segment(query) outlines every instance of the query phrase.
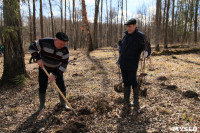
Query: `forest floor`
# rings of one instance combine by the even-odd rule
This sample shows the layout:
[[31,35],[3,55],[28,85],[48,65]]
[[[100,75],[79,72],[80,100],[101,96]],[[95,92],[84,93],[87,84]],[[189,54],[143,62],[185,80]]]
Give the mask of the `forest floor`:
[[[180,130],[185,128],[185,131],[189,130],[197,130],[200,132],[200,77],[200,52],[193,53],[153,56],[146,61],[145,77],[145,81],[141,88],[147,88],[147,97],[140,97],[140,104],[147,106],[141,114],[136,114],[131,107],[131,114],[122,114],[123,103],[119,102],[123,99],[123,93],[118,93],[114,91],[113,86],[121,82],[119,78],[119,70],[116,64],[116,59],[112,48],[102,48],[91,52],[88,56],[85,51],[79,50],[76,51],[70,50],[70,60],[67,70],[64,74],[65,83],[67,90],[67,96],[68,100],[78,115],[76,118],[71,111],[66,111],[60,107],[58,94],[53,85],[49,83],[47,91],[46,102],[46,107],[41,113],[36,113],[39,105],[38,92],[38,67],[36,63],[29,64],[30,53],[25,55],[26,70],[30,77],[23,86],[17,87],[4,87],[0,89],[0,133],[37,133],[41,132],[50,133],[65,133],[88,132],[95,133],[110,132],[114,133],[131,132],[171,132]],[[2,75],[3,60],[0,56],[0,75]]]

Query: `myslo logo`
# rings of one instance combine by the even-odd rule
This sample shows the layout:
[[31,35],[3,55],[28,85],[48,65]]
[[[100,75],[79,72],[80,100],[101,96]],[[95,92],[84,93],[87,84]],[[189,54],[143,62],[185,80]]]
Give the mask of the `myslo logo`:
[[175,131],[186,131],[191,132],[189,131],[193,132],[197,132],[198,130],[197,126],[193,126],[195,127],[172,127],[172,130]]

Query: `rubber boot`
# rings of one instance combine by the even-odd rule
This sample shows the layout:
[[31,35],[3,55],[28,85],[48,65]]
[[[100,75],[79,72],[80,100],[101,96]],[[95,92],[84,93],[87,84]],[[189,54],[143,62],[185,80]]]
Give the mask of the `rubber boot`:
[[129,104],[130,100],[130,86],[126,86],[125,88],[124,86],[124,102],[125,104]]
[[130,112],[131,108],[130,107],[130,86],[126,86],[125,88],[124,86],[124,105],[122,109],[121,116],[123,117],[127,116]]
[[39,93],[39,97],[40,105],[38,110],[36,111],[38,112],[42,111],[45,107],[45,101],[46,93]]
[[[60,94],[59,95],[61,106],[67,110],[70,110],[69,106],[68,106]],[[66,91],[65,91],[63,92],[62,92],[65,98],[66,98]]]
[[134,110],[137,111],[140,109],[139,102],[139,91],[138,87],[134,87],[133,90],[133,100],[134,98],[133,104]]

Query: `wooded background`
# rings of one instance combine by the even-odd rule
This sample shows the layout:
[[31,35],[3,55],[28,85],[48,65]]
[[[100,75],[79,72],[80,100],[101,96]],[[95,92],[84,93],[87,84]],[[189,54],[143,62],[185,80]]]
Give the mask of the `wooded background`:
[[[94,21],[88,21],[87,5],[85,4],[85,0],[44,0],[32,0],[4,0],[0,2],[1,7],[0,22],[0,41],[5,45],[4,60],[4,75],[11,76],[25,73],[24,55],[24,51],[28,51],[28,47],[31,42],[40,38],[47,37],[54,37],[56,32],[60,31],[64,32],[69,36],[70,40],[68,45],[70,49],[87,48],[88,52],[101,47],[112,46],[118,42],[123,36],[125,30],[124,23],[128,19],[127,14],[127,4],[134,4],[135,0],[131,3],[127,3],[127,0],[95,0]],[[138,9],[137,14],[139,14],[137,18],[137,25],[139,29],[146,34],[148,39],[155,47],[156,51],[160,51],[160,47],[168,48],[168,44],[173,44],[178,43],[190,45],[193,44],[198,44],[200,36],[200,29],[199,0],[156,0],[156,13],[147,14],[147,7],[145,5]],[[24,3],[27,7],[26,14],[22,14],[20,6]],[[60,8],[60,17],[54,15],[53,8]],[[44,13],[47,9],[50,10],[50,15]],[[40,14],[35,14],[37,10]],[[15,68],[12,68],[13,64],[15,64]],[[16,71],[16,68],[22,69]]]
[[[133,3],[127,3],[127,0],[95,0],[94,17],[93,22],[88,22],[86,9],[85,2],[84,0],[45,0],[46,4],[43,0],[22,0],[21,4],[26,5],[28,10],[22,16],[22,30],[23,44],[26,45],[32,41],[40,38],[47,37],[54,37],[56,32],[62,31],[68,34],[70,38],[69,47],[74,49],[87,47],[89,42],[92,46],[90,46],[90,51],[99,47],[111,46],[123,37],[123,32],[125,31],[124,22],[127,21],[127,12],[127,4],[135,4]],[[138,21],[137,25],[139,29],[145,33],[150,41],[157,46],[157,50],[159,50],[159,43],[163,44],[166,49],[168,44],[179,43],[197,43],[199,36],[200,38],[199,29],[200,31],[199,23],[200,19],[199,14],[199,0],[156,0],[156,11],[149,14],[147,12],[147,5],[144,3],[142,7],[138,9],[137,14],[139,14],[137,19]],[[56,8],[60,9],[60,17],[54,15],[52,8]],[[4,25],[3,8],[1,8],[1,17],[0,22],[2,28]],[[50,10],[50,14],[44,13],[46,10]],[[3,42],[3,38],[1,34],[1,42]]]

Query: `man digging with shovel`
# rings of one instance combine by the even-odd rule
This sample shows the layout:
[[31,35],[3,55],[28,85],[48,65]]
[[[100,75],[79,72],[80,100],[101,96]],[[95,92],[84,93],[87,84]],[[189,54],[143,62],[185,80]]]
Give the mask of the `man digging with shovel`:
[[[66,45],[68,41],[68,37],[65,33],[61,32],[57,32],[59,33],[56,33],[56,38],[42,38],[30,45],[29,50],[32,56],[32,57],[36,59],[39,66],[39,97],[40,105],[38,111],[39,112],[45,108],[45,101],[46,91],[48,83],[48,80],[52,82],[55,80],[57,85],[65,97],[66,97],[66,90],[63,77],[63,73],[64,73],[68,64],[69,54],[69,53],[68,49]],[[61,106],[68,110],[70,109],[65,102],[61,96],[59,93],[59,95]],[[44,70],[43,70],[45,67],[48,73],[52,73],[52,75],[48,77]]]
[[139,60],[140,59],[140,55],[142,52],[143,50],[143,55],[145,58],[149,56],[151,52],[150,43],[148,43],[148,46],[145,46],[145,44],[146,36],[141,32],[137,29],[136,24],[136,19],[132,18],[125,23],[127,31],[126,31],[124,36],[122,40],[120,41],[119,42],[120,47],[119,51],[120,55],[118,61],[118,62],[120,66],[123,80],[124,86],[124,104],[123,111],[128,111],[129,113],[130,107],[130,90],[132,85],[133,93],[134,94],[133,96],[134,102],[133,100],[134,111],[140,112],[139,111],[140,108],[139,103],[139,90],[137,80],[136,78]]

